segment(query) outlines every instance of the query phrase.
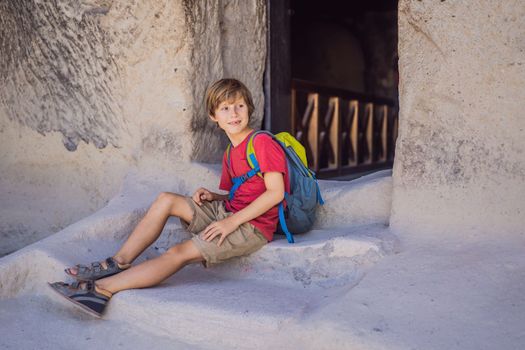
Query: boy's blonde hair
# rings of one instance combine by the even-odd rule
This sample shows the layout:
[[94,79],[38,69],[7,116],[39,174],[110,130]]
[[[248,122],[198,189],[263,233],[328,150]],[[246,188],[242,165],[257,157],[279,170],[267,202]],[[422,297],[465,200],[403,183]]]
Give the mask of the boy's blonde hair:
[[216,110],[223,101],[231,101],[240,97],[242,97],[247,105],[248,109],[248,116],[250,117],[255,109],[251,93],[243,83],[235,79],[222,79],[212,84],[208,89],[206,93],[206,107],[209,115],[214,116]]

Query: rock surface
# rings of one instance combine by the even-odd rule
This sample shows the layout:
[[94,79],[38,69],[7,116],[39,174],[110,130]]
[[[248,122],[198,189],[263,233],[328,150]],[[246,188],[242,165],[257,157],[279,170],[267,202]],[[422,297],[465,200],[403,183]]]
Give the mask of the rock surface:
[[[262,81],[266,48],[265,6],[263,1],[185,1],[119,1],[23,1],[8,0],[0,2],[0,77],[0,219],[0,236],[9,236],[11,241],[0,246],[0,255],[55,232],[101,208],[118,192],[127,175],[137,172],[174,172],[191,160],[217,162],[225,144],[224,136],[207,117],[203,105],[205,88],[216,79],[227,76],[241,78],[253,92],[256,108],[252,121],[253,126],[261,125],[263,105]],[[34,212],[42,213],[35,221]]]
[[474,235],[491,232],[510,232],[523,234],[525,225],[525,121],[523,115],[525,92],[522,85],[525,80],[525,21],[525,6],[518,0],[499,2],[485,0],[474,3],[449,1],[433,2],[402,0],[399,4],[400,131],[397,145],[393,176],[392,228],[410,235],[436,231]]
[[[236,259],[210,269],[204,269],[200,264],[187,267],[158,287],[145,290],[132,290],[120,293],[112,300],[105,317],[109,325],[120,334],[110,341],[125,346],[144,348],[162,348],[170,338],[181,348],[228,348],[233,347],[262,348],[268,340],[266,334],[277,334],[271,341],[276,344],[283,340],[282,328],[292,326],[325,304],[329,298],[337,298],[359,283],[370,268],[386,256],[398,251],[399,243],[385,226],[390,210],[389,206],[377,205],[391,194],[390,171],[386,171],[352,182],[321,182],[322,191],[328,193],[325,211],[321,211],[317,229],[307,234],[296,237],[296,244],[290,246],[284,238],[276,240],[250,256]],[[3,323],[17,312],[23,316],[0,331],[0,346],[30,349],[37,344],[41,349],[70,347],[79,342],[93,346],[103,345],[110,334],[97,323],[58,299],[46,287],[46,281],[64,280],[63,267],[79,262],[84,263],[113,253],[144,214],[148,204],[158,191],[148,180],[129,179],[121,193],[103,209],[54,235],[0,259],[0,319]],[[172,245],[189,237],[176,220],[170,220],[159,239],[137,261],[141,261],[158,255]],[[172,190],[183,193],[205,179],[218,183],[219,175],[216,167],[194,165],[183,172],[194,176],[177,179]],[[67,329],[68,335],[41,342],[45,334],[54,334]],[[362,203],[350,209],[340,205],[347,197]],[[235,333],[224,337],[226,323]],[[144,338],[154,339],[147,347]],[[155,185],[173,180],[165,178]],[[18,339],[23,332],[25,337],[21,343]],[[377,213],[368,218],[367,211]],[[94,337],[95,330],[100,331],[100,336]],[[82,330],[86,324],[90,329]]]
[[[72,307],[46,287],[46,281],[64,280],[63,266],[101,259],[113,253],[142,216],[160,187],[175,183],[171,189],[182,193],[195,185],[179,174],[176,180],[165,178],[153,183],[150,179],[128,178],[123,190],[103,209],[56,234],[0,259],[0,348],[33,349],[66,349],[76,347],[124,347],[138,349],[259,349],[263,348],[308,349],[455,349],[468,350],[491,349],[518,349],[523,343],[525,316],[523,297],[525,262],[522,248],[525,243],[522,237],[487,236],[482,240],[458,236],[446,238],[437,234],[431,246],[425,238],[433,233],[423,232],[415,239],[400,242],[385,225],[390,209],[381,202],[391,194],[391,179],[388,171],[350,182],[321,182],[322,191],[327,194],[326,208],[321,210],[317,230],[296,237],[298,243],[291,245],[284,239],[276,240],[250,256],[233,260],[206,270],[200,265],[191,265],[155,288],[124,291],[113,296],[103,320],[96,320]],[[173,244],[188,237],[176,220],[170,220],[160,238],[140,257],[139,261],[156,256]],[[197,164],[190,171],[195,182],[218,181],[217,168]],[[341,204],[349,199],[359,203],[349,209]],[[366,212],[376,212],[368,219]]]
[[[115,295],[103,322],[93,321],[52,297],[44,282],[64,279],[63,267],[78,262],[84,263],[110,255],[132,229],[160,190],[189,194],[198,185],[216,188],[218,166],[186,163],[193,158],[216,156],[214,147],[207,151],[199,142],[221,147],[221,138],[209,136],[213,127],[198,120],[204,82],[244,66],[248,86],[255,90],[257,107],[261,108],[260,60],[264,57],[263,1],[84,1],[78,6],[65,1],[51,2],[0,2],[0,41],[8,54],[0,56],[0,177],[2,250],[10,236],[29,242],[49,229],[62,231],[0,259],[0,348],[47,349],[79,347],[190,348],[413,349],[518,349],[523,347],[525,316],[524,287],[524,156],[522,107],[524,8],[519,1],[444,2],[401,1],[399,9],[400,32],[401,122],[393,179],[385,173],[348,183],[321,182],[328,201],[313,232],[299,238],[295,246],[278,239],[250,257],[237,259],[212,270],[192,265],[157,288],[127,291]],[[140,259],[153,257],[174,243],[187,238],[176,222],[170,222],[158,241]],[[239,48],[254,44],[245,56],[234,49],[222,53],[221,47]],[[239,28],[250,35],[248,42],[234,35]],[[257,24],[252,27],[238,21],[237,13]],[[88,70],[85,58],[96,63]]]

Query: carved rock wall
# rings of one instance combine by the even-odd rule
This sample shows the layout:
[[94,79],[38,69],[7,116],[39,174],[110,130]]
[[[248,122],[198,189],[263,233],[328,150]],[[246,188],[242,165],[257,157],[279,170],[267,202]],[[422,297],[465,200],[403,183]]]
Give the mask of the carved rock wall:
[[424,232],[462,232],[466,237],[484,232],[522,232],[525,225],[525,121],[523,117],[525,69],[525,7],[520,0],[500,2],[486,0],[474,2],[441,1],[437,2],[402,0],[399,5],[400,131],[397,145],[393,176],[394,183],[391,225],[396,231],[417,234]]
[[5,1],[0,4],[0,41],[3,53],[0,63],[0,73],[3,82],[0,86],[0,103],[9,119],[20,123],[42,134],[57,131],[62,132],[64,147],[73,152],[80,141],[91,142],[98,148],[104,148],[110,143],[114,146],[118,145],[119,133],[126,128],[120,106],[122,90],[119,81],[118,65],[109,49],[111,38],[99,24],[99,17],[109,10],[106,6],[95,7],[74,5],[63,2],[13,1]]
[[[194,96],[204,96],[207,87],[210,82],[225,77],[232,77],[242,80],[254,95],[255,111],[251,119],[250,125],[255,128],[260,128],[263,116],[264,97],[262,88],[266,54],[266,10],[264,1],[245,1],[241,0],[229,1],[223,0],[218,2],[204,1],[185,1],[188,25],[192,39],[191,60],[193,67],[189,81]],[[207,162],[220,160],[227,143],[227,139],[223,132],[218,131],[215,125],[201,115],[206,115],[203,99],[197,101],[191,122],[191,129],[193,133],[193,143],[192,158]],[[209,147],[210,143],[220,147]]]
[[[0,2],[0,220],[0,234],[9,232],[10,237],[29,235],[37,239],[59,229],[99,208],[117,193],[127,173],[147,173],[148,178],[167,176],[191,160],[215,162],[220,159],[225,140],[204,112],[203,101],[206,87],[216,79],[227,76],[242,79],[254,94],[256,109],[252,124],[257,127],[262,119],[263,101],[262,82],[266,49],[265,2],[261,0],[152,1],[88,0],[80,2],[31,0],[27,1],[8,0]],[[45,219],[34,219],[35,210]]]

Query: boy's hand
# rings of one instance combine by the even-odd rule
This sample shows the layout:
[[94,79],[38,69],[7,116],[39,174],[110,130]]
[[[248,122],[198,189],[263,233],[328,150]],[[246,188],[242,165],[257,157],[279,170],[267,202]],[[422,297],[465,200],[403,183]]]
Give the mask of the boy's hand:
[[217,245],[220,247],[226,237],[238,228],[239,225],[235,223],[231,216],[222,220],[214,222],[208,226],[206,228],[203,232],[203,237],[205,241],[210,242],[216,237],[220,235],[220,238]]
[[195,203],[200,206],[202,206],[204,200],[205,201],[213,201],[214,199],[214,194],[208,190],[204,188],[200,188],[193,194],[192,198]]

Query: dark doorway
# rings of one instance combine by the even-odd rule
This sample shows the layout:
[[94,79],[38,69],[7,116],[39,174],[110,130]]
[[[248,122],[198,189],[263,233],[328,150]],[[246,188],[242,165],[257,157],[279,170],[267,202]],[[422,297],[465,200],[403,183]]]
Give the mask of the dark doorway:
[[[321,177],[330,177],[392,166],[394,144],[397,133],[398,78],[397,57],[397,0],[357,1],[327,0],[323,1],[307,0],[268,0],[268,57],[265,84],[266,102],[264,128],[274,132],[291,131],[305,144],[312,165]],[[307,112],[316,114],[308,117]]]
[[355,1],[337,1],[291,0],[290,32],[291,54],[291,74],[293,79],[303,79],[324,85],[392,99],[397,98],[397,0]]

